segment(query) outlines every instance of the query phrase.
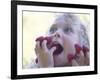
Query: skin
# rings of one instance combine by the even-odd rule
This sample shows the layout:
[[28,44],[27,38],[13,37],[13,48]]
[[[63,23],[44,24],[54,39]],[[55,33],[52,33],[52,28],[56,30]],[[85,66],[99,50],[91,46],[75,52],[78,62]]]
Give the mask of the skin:
[[83,52],[81,49],[80,53],[76,54],[77,57],[75,58],[70,62],[68,60],[68,54],[74,54],[75,56],[75,49],[74,45],[76,44],[80,44],[79,41],[78,34],[77,36],[77,31],[70,22],[66,21],[65,20],[65,19],[60,20],[60,19],[59,17],[51,27],[49,31],[49,35],[48,36],[52,37],[53,41],[55,41],[59,43],[63,47],[63,51],[58,55],[53,55],[53,53],[56,48],[57,47],[53,47],[50,49],[48,49],[46,44],[47,42],[45,39],[42,43],[42,47],[40,47],[40,42],[38,41],[36,42],[36,46],[35,51],[38,58],[38,63],[39,67],[56,67],[71,66],[76,66],[89,65],[89,51],[85,56]]

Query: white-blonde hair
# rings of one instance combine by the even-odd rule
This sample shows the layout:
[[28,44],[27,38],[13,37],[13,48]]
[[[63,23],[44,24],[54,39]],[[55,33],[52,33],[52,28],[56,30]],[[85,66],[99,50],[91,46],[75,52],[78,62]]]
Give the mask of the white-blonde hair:
[[78,17],[75,13],[65,13],[62,15],[58,16],[58,17],[55,22],[61,20],[63,20],[68,23],[72,25],[73,27],[74,28],[75,28],[78,34],[79,40],[80,45],[83,46],[83,45],[89,48],[89,38],[87,32],[88,34],[87,30],[88,31],[87,29],[89,28],[86,28],[90,26],[87,26],[83,23],[82,22],[80,18],[79,19],[79,15]]

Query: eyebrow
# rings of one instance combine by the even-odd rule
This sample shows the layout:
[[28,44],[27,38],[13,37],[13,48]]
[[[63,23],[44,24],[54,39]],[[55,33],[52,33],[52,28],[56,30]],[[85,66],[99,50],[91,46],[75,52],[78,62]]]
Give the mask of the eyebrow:
[[56,27],[57,29],[57,24],[54,24],[50,27]]
[[49,30],[50,32],[54,29],[57,29],[57,27],[51,27]]
[[62,24],[64,25],[58,24],[54,24],[50,27],[49,31],[55,28],[60,28],[58,27],[63,28],[69,28],[73,29],[73,25],[68,23],[69,24]]
[[54,25],[51,25],[50,29],[53,28],[57,28],[57,24],[52,24]]

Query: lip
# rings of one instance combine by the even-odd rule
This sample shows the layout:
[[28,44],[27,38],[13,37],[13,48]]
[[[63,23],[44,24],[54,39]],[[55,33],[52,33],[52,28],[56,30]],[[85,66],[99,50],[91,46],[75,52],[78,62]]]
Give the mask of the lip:
[[56,47],[56,50],[52,53],[55,55],[56,55],[60,54],[63,50],[63,46],[57,41],[53,41],[52,37],[44,37],[42,36],[38,38],[37,37],[36,41],[40,41],[40,47],[41,45],[43,41],[43,40],[47,40],[47,45],[48,49],[51,49],[52,47]]
[[56,47],[56,49],[53,53],[54,55],[58,55],[61,54],[62,50],[63,52],[63,46],[59,43],[56,41],[55,41],[51,42],[52,43],[48,46],[51,47],[49,48]]

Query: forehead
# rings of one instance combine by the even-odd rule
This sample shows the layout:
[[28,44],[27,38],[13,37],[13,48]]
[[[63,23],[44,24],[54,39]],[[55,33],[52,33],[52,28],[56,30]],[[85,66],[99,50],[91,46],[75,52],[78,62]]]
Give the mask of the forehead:
[[59,22],[61,23],[55,23],[50,27],[53,28],[61,28],[72,27],[71,24],[63,23]]
[[61,15],[57,17],[55,21],[51,27],[72,27],[73,24],[76,24],[77,18],[72,14],[63,14],[65,15]]
[[63,19],[61,20],[57,20],[52,24],[51,28],[62,28],[71,27],[69,28],[73,27],[73,25],[70,21],[66,21]]

